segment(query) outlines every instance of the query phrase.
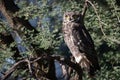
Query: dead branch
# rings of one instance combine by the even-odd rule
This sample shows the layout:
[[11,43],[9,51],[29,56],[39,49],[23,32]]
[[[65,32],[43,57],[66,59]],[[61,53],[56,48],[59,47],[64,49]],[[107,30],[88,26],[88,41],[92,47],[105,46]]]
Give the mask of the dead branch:
[[79,65],[79,64],[73,62],[69,59],[67,59],[63,57],[57,56],[53,56],[53,60],[54,59],[60,62],[61,63],[63,63],[67,65],[76,71],[79,76],[79,80],[82,80],[82,76],[83,72],[80,66]]
[[31,65],[30,64],[42,58],[40,57],[38,57],[38,58],[32,61],[27,60],[29,59],[24,59],[17,62],[7,71],[3,74],[5,74],[2,78],[1,80],[6,80],[17,68],[20,64],[27,63],[28,65],[29,72],[32,73]]
[[[3,74],[5,74],[2,78],[1,80],[5,80],[17,69],[20,64],[27,63],[28,67],[30,73],[33,73],[31,68],[31,64],[33,64],[33,63],[38,61],[39,60],[43,60],[41,59],[45,60],[48,59],[46,60],[50,59],[59,61],[61,64],[65,64],[72,68],[73,69],[77,72],[79,76],[79,80],[82,80],[82,71],[81,67],[77,64],[68,59],[67,59],[62,56],[56,55],[57,56],[53,55],[55,56],[51,55],[53,56],[42,56],[37,58],[33,58],[28,60],[29,59],[24,59],[17,62],[7,71]],[[48,76],[50,72],[49,73],[45,73],[45,72],[39,69],[44,75],[43,76],[49,79],[51,79],[51,77],[54,77],[52,76],[49,78],[49,76]]]
[[118,43],[116,44],[120,44],[120,41],[116,39],[109,38],[105,33],[103,29],[103,25],[108,25],[106,23],[102,22],[102,21],[99,15],[98,14],[97,10],[94,4],[89,0],[86,1],[93,7],[93,8],[99,21],[99,25],[102,33],[105,38],[112,41],[113,42]]
[[31,75],[32,73],[31,64],[29,60],[27,58],[26,61],[28,64],[28,68]]
[[6,19],[9,24],[10,27],[16,30],[18,30],[23,26],[24,26],[28,29],[30,30],[34,30],[35,33],[38,33],[38,31],[32,26],[31,25],[28,21],[27,19],[26,21],[24,16],[20,18],[13,15],[18,11],[19,11],[19,7],[14,3],[14,0],[0,0],[0,10]]
[[21,63],[26,63],[26,59],[19,61],[12,66],[9,70],[4,73],[5,74],[2,78],[1,80],[6,80],[16,69]]
[[87,1],[89,0],[85,0],[84,6],[81,14],[82,14],[83,18],[84,19],[88,6],[88,2]]

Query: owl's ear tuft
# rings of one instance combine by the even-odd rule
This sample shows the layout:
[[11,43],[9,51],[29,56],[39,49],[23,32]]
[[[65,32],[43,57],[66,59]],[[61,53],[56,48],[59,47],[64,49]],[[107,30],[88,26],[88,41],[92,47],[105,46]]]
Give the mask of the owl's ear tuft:
[[80,16],[77,15],[72,15],[73,18],[76,19]]
[[66,19],[68,16],[69,15],[65,15]]

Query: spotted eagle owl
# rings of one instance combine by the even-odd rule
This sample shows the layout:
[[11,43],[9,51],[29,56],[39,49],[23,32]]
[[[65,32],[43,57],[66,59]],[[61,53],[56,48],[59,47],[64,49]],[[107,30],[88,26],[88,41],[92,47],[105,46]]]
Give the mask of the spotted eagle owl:
[[76,63],[78,63],[81,67],[84,70],[88,71],[88,72],[90,76],[94,76],[95,75],[95,71],[100,69],[98,62],[98,60],[96,52],[94,48],[94,44],[92,39],[90,35],[86,29],[84,25],[83,19],[82,15],[78,12],[65,12],[63,18],[63,24],[62,31],[63,29],[64,40],[73,56],[75,59]]

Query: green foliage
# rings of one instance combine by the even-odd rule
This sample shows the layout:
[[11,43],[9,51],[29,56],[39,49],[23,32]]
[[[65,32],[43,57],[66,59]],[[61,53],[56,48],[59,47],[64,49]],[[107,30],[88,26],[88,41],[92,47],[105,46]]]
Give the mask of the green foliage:
[[34,40],[32,41],[37,43],[35,44],[40,44],[40,48],[48,49],[49,48],[53,48],[53,49],[59,46],[58,44],[60,44],[60,38],[59,37],[55,38],[56,34],[55,34],[57,31],[57,29],[52,32],[49,32],[51,31],[47,28],[43,28],[45,29],[40,30],[40,32],[37,37],[36,36]]
[[47,26],[43,28],[39,28],[39,34],[38,32],[37,36],[32,36],[26,39],[27,44],[32,44],[37,45],[37,49],[49,50],[53,52],[54,53],[56,53],[57,50],[58,52],[60,44],[62,40],[62,36],[61,35],[58,31],[58,29],[54,29],[51,31],[50,32],[49,26]]
[[10,56],[12,56],[14,52],[12,51],[11,51],[10,47],[6,47],[5,45],[0,45],[0,68],[4,66],[2,65],[7,62],[5,60],[8,58],[13,58]]

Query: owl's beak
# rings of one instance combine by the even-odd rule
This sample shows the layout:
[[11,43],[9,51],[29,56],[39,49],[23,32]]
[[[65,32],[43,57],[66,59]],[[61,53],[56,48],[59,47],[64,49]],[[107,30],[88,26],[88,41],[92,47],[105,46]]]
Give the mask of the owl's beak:
[[73,21],[71,20],[73,19],[69,18],[70,21]]
[[65,18],[67,19],[65,20],[70,21],[70,17],[69,16]]

